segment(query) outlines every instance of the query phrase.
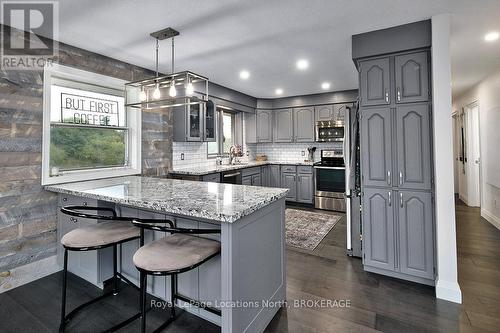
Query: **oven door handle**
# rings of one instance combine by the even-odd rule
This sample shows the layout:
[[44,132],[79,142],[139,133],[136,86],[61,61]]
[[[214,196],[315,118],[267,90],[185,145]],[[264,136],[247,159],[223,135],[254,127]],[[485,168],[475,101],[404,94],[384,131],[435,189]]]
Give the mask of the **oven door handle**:
[[320,166],[312,166],[316,169],[326,169],[341,170],[345,170],[345,167],[336,167]]
[[241,172],[236,172],[238,173],[225,174],[224,173],[223,178],[228,178],[237,176],[241,175]]

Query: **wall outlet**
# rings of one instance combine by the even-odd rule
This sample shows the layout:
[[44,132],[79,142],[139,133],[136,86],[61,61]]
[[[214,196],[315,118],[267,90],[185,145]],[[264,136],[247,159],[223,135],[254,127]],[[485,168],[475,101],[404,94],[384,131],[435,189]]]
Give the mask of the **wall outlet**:
[[250,153],[247,149],[246,154],[247,158],[248,157]]
[[301,151],[301,156],[305,156],[305,151]]
[[180,155],[180,159],[183,160],[184,160],[184,153],[181,153]]

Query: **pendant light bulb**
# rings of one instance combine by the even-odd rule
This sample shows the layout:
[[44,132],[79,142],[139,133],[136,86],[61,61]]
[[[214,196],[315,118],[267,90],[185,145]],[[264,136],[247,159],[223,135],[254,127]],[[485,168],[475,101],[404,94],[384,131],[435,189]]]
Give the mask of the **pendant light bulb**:
[[193,96],[194,92],[194,87],[192,83],[191,82],[187,83],[187,84],[185,88],[186,90],[186,95],[189,96]]
[[157,83],[153,92],[153,98],[156,99],[160,99],[161,95],[159,87],[159,84]]
[[142,102],[146,101],[147,97],[145,90],[144,92],[144,87],[141,87],[141,90],[139,94],[139,98],[141,102]]
[[169,92],[169,96],[172,97],[176,97],[177,93],[175,86],[176,85],[172,82],[171,86],[170,84]]

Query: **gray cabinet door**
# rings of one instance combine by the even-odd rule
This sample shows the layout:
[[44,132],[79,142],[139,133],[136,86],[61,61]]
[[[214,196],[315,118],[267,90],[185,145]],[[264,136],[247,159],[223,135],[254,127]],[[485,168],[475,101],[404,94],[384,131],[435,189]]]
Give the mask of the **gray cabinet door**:
[[216,173],[212,174],[205,175],[202,177],[202,181],[207,182],[213,182],[220,183],[220,173]]
[[391,150],[392,145],[391,128],[391,110],[388,108],[375,108],[373,109],[367,109],[363,110],[361,118],[361,146],[362,184],[366,186],[392,186],[392,154]]
[[297,191],[296,190],[297,187],[296,182],[296,174],[294,173],[282,173],[281,178],[281,187],[289,189],[289,191],[286,197],[286,199],[292,201],[296,201],[297,195],[296,196]]
[[256,116],[257,128],[257,142],[262,143],[268,143],[272,142],[272,125],[273,115],[271,110],[257,110]]
[[280,171],[280,166],[278,165],[270,165],[270,171],[269,186],[272,187],[280,187],[280,180],[281,176]]
[[334,112],[334,106],[332,105],[324,105],[322,106],[316,106],[314,107],[315,111],[315,117],[316,121],[328,121],[333,120]]
[[252,113],[249,113],[245,112],[244,115],[245,137],[246,143],[257,143],[257,139],[256,120],[256,114]]
[[398,194],[399,218],[399,253],[401,272],[414,276],[431,279],[434,279],[434,257],[432,200],[431,193],[427,192],[400,191]]
[[400,188],[419,189],[431,189],[431,168],[430,117],[429,106],[425,104],[421,105],[411,105],[399,106],[396,110],[395,118],[396,118],[397,168],[398,185]]
[[360,62],[361,69],[360,76],[360,84],[361,106],[384,105],[390,104],[391,97],[390,88],[390,65],[389,58],[382,58],[380,59],[368,60]]
[[266,187],[270,186],[270,166],[268,165],[261,167],[261,186],[266,186]]
[[256,174],[251,176],[252,180],[252,185],[255,186],[262,186],[262,181],[261,174]]
[[292,109],[281,109],[274,111],[274,142],[293,142],[293,114]]
[[314,142],[314,138],[315,134],[314,129],[315,124],[314,107],[305,107],[303,108],[298,108],[294,109],[294,130],[295,142]]
[[297,186],[297,202],[308,203],[312,203],[314,194],[313,193],[313,175],[311,174],[298,174],[297,179],[298,179]]
[[251,186],[252,184],[252,176],[250,175],[248,176],[243,176],[242,179],[242,185],[247,185]]
[[394,221],[393,206],[395,203],[394,193],[390,190],[363,188],[363,202],[363,243],[364,255],[363,264],[369,266],[389,270],[395,270],[395,253],[394,230]]
[[401,103],[427,101],[429,97],[429,78],[428,57],[427,52],[420,52],[410,54],[395,56],[395,68],[396,102]]
[[186,118],[186,141],[202,141],[202,134],[203,114],[202,107],[198,104],[193,105],[187,105],[185,111],[187,115]]

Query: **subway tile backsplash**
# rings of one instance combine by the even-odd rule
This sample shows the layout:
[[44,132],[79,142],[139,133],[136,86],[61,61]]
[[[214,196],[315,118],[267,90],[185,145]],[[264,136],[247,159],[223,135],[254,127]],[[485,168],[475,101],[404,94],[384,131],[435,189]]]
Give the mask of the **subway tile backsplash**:
[[[307,147],[316,147],[315,161],[320,161],[320,150],[332,148],[333,143],[261,143],[259,144],[244,144],[243,147],[244,156],[243,161],[247,160],[251,161],[255,160],[256,156],[264,154],[268,156],[268,160],[272,161],[289,162],[291,163],[303,161],[308,158]],[[215,158],[207,159],[207,143],[193,142],[173,142],[173,168],[175,169],[194,166],[215,164]],[[184,160],[181,160],[181,154],[184,154]],[[304,151],[304,156],[301,155]]]

